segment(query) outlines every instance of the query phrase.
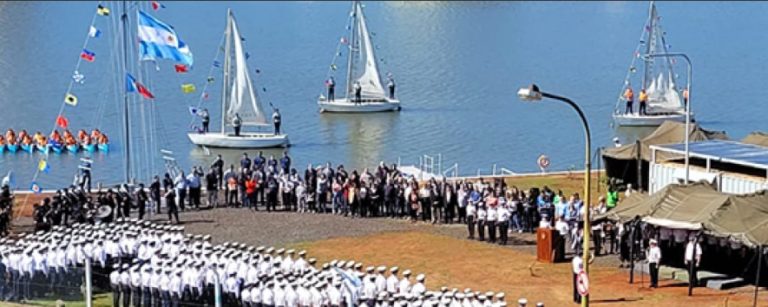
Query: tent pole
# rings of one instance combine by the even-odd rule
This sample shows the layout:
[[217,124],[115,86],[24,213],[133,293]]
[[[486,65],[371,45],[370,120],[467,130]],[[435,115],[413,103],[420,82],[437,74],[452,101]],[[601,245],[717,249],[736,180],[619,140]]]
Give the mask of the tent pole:
[[753,307],[757,307],[757,302],[758,296],[759,286],[761,270],[761,265],[763,261],[763,246],[759,244],[758,249],[758,257],[757,268],[755,286],[754,292]]

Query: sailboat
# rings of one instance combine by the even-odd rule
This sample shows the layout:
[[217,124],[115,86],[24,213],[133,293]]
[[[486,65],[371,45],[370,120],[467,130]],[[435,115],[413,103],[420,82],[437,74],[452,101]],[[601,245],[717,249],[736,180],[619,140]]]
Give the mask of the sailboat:
[[240,116],[243,127],[251,127],[268,126],[270,123],[263,112],[263,108],[251,81],[248,71],[245,53],[243,49],[241,36],[232,11],[228,9],[227,18],[227,24],[225,32],[225,54],[223,70],[223,83],[221,105],[222,117],[221,132],[212,132],[206,133],[192,132],[187,134],[192,143],[203,146],[223,148],[260,148],[283,147],[290,145],[287,134],[278,134],[258,132],[242,132],[238,137],[233,133],[228,133],[225,127],[231,124],[236,115]]
[[[613,119],[617,126],[659,126],[665,121],[671,121],[684,122],[686,117],[685,105],[682,90],[678,88],[676,82],[677,76],[673,69],[674,60],[670,57],[652,57],[648,55],[668,53],[669,46],[665,38],[665,34],[660,25],[660,18],[657,13],[655,4],[652,0],[650,3],[648,20],[644,27],[640,42],[634,54],[633,59],[626,77],[614,110]],[[643,60],[641,88],[634,88],[636,98],[641,89],[645,89],[648,96],[647,103],[647,114],[641,115],[637,112],[624,114],[626,102],[623,96],[625,89],[632,86],[631,78],[637,71],[635,64],[638,59]],[[639,101],[635,98],[634,112],[639,109]],[[644,46],[645,50],[641,51]]]
[[[321,94],[317,102],[321,112],[363,113],[374,112],[397,111],[401,109],[399,100],[390,96],[385,92],[379,72],[373,45],[363,12],[363,8],[359,1],[353,1],[353,6],[350,15],[351,21],[349,41],[343,38],[340,44],[348,44],[348,58],[345,97],[338,99],[334,99]],[[337,52],[329,72],[335,71],[335,62],[339,53]],[[355,86],[360,86],[360,99],[356,98]]]

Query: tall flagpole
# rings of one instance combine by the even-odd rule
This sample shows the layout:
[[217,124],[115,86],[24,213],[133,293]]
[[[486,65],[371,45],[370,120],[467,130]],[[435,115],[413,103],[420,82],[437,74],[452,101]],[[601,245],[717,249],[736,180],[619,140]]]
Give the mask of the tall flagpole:
[[130,132],[129,109],[129,98],[125,84],[127,84],[128,54],[128,46],[129,42],[128,33],[128,18],[127,1],[123,0],[123,11],[121,16],[123,28],[123,74],[124,80],[123,84],[124,102],[124,118],[125,140],[125,172],[124,177],[125,183],[129,183],[131,178],[130,167]]

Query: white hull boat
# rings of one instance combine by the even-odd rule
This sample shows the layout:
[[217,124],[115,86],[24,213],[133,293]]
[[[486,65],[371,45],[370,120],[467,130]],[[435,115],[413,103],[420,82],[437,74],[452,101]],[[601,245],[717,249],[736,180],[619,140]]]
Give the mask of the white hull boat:
[[[640,38],[640,42],[635,51],[616,103],[613,115],[614,123],[617,127],[638,127],[659,126],[665,121],[685,122],[686,116],[686,109],[685,102],[688,86],[678,88],[678,77],[675,71],[675,62],[673,58],[664,56],[653,56],[661,54],[669,54],[669,44],[665,37],[666,31],[661,28],[660,21],[655,4],[652,0],[649,7],[649,15]],[[640,97],[644,95],[647,102],[647,115],[639,115],[638,113],[624,114],[624,110],[629,96],[633,96],[634,112],[638,111]],[[632,91],[632,95],[628,95],[628,91]],[[693,122],[693,112],[690,118]],[[634,83],[635,88],[631,89]]]
[[[629,114],[614,114],[613,119],[617,126],[624,127],[637,127],[660,126],[664,121],[685,122],[686,118],[685,114],[676,113],[672,114],[659,114],[639,115],[635,113]],[[692,114],[691,121],[694,121]]]
[[263,107],[248,72],[243,43],[239,30],[231,10],[227,13],[227,27],[225,31],[224,62],[223,72],[222,113],[221,131],[204,133],[196,132],[191,132],[187,134],[191,142],[200,146],[219,148],[228,148],[249,149],[286,147],[290,145],[288,136],[284,134],[277,134],[266,132],[241,131],[240,136],[235,136],[232,130],[228,131],[227,126],[234,127],[234,119],[241,119],[242,127],[262,127],[271,125],[269,119],[265,116]]
[[277,135],[269,133],[242,133],[239,137],[232,134],[208,133],[187,133],[191,142],[197,145],[202,146],[218,148],[231,148],[248,149],[289,147],[289,140],[287,135],[283,134]]
[[[351,113],[367,113],[397,111],[401,110],[400,99],[390,98],[389,93],[385,91],[379,70],[375,49],[366,21],[362,6],[359,1],[353,1],[348,28],[350,30],[348,35],[349,39],[345,37],[341,39],[329,70],[330,80],[335,85],[333,74],[337,68],[336,64],[341,54],[340,50],[346,44],[347,54],[347,63],[346,86],[340,96],[347,96],[346,98],[336,99],[330,102],[325,95],[320,95],[317,102],[320,112]],[[387,87],[394,91],[394,80],[389,73]],[[360,103],[354,100],[358,91],[361,98]],[[326,86],[332,83],[327,82]]]
[[388,99],[357,102],[352,102],[345,98],[332,101],[328,101],[325,97],[321,97],[317,102],[321,113],[325,112],[344,113],[368,113],[379,112],[400,111],[400,101],[395,99]]

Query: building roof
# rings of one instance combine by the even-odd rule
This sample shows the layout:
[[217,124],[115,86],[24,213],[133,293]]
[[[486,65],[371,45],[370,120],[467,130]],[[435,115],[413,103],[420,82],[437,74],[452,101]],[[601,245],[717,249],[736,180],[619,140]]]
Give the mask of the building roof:
[[[689,143],[689,153],[691,157],[735,164],[768,170],[768,148],[756,145],[733,141],[719,140],[709,140],[707,141],[693,142]],[[684,155],[685,153],[685,143],[658,145],[651,147],[659,150]]]

